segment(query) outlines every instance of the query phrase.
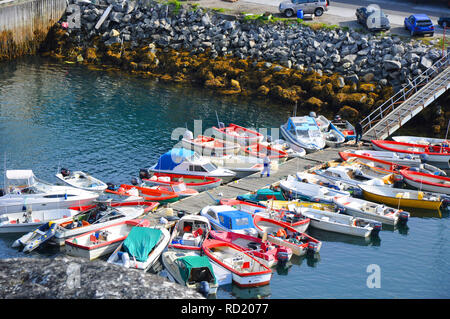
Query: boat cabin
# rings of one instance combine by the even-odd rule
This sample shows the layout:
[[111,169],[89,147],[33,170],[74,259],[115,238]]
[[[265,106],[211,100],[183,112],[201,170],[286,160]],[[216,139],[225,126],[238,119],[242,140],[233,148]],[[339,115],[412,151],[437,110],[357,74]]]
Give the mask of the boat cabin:
[[305,117],[290,117],[286,125],[286,131],[293,136],[310,138],[313,137],[320,137],[321,135],[319,127],[315,119],[306,115]]

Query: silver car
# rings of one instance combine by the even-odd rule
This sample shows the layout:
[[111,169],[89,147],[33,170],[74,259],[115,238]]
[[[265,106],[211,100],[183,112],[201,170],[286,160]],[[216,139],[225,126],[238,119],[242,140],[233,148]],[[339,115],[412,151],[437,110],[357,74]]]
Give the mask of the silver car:
[[296,15],[298,10],[303,10],[303,14],[313,14],[316,16],[321,16],[326,11],[328,11],[329,0],[291,0],[285,1],[280,3],[279,7],[279,11],[287,17],[291,17]]

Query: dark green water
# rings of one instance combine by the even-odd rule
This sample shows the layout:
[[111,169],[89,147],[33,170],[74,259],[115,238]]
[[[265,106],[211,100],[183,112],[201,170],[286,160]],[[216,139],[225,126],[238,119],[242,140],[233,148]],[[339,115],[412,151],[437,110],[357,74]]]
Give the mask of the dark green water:
[[[153,81],[89,70],[83,67],[66,64],[58,64],[37,58],[28,58],[0,65],[0,173],[3,177],[6,157],[6,169],[32,169],[38,178],[54,182],[58,181],[54,176],[59,167],[86,171],[106,182],[128,182],[142,168],[154,164],[160,154],[170,149],[178,141],[171,139],[173,130],[187,126],[194,131],[194,120],[203,120],[202,126],[204,130],[216,124],[216,110],[220,120],[257,128],[278,128],[290,114],[291,106],[272,105],[264,102],[221,97],[202,90],[161,84]],[[310,234],[323,242],[319,260],[294,257],[286,267],[276,268],[270,285],[261,288],[241,289],[231,286],[219,289],[218,298],[327,298],[450,298],[450,274],[449,215],[445,214],[415,212],[406,229],[384,229],[377,240],[365,240],[337,234],[311,230]],[[2,236],[0,240],[0,258],[24,256],[9,247],[16,236]],[[368,288],[367,281],[373,271],[368,271],[368,265],[378,265],[380,272],[380,288]],[[36,252],[32,257],[40,256]]]

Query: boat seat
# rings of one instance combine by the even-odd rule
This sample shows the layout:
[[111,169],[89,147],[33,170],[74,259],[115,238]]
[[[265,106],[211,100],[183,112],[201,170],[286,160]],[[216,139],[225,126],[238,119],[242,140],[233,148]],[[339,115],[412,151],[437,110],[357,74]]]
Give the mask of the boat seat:
[[325,221],[329,221],[330,220],[328,216],[323,216],[322,218],[321,216],[321,220]]

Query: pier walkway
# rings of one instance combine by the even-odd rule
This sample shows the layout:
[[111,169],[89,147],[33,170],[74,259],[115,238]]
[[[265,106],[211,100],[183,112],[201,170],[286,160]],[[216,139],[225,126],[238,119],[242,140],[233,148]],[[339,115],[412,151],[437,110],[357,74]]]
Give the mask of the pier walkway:
[[450,60],[449,55],[446,55],[429,68],[405,87],[376,109],[360,122],[363,128],[363,140],[369,141],[373,139],[385,139],[392,134],[412,118],[446,92],[450,87]]
[[260,173],[256,173],[213,189],[207,192],[203,192],[198,195],[186,198],[169,205],[174,211],[182,211],[191,214],[198,214],[202,208],[208,205],[216,205],[213,199],[230,198],[235,198],[236,196],[255,191],[261,188],[267,187],[280,181],[290,175],[294,174],[299,171],[304,171],[311,168],[321,166],[326,162],[339,159],[338,152],[355,147],[353,146],[344,146],[339,148],[328,148],[314,153],[308,154],[302,158],[294,158],[287,161],[279,166],[277,171],[271,171],[270,177],[265,176],[261,178]]

